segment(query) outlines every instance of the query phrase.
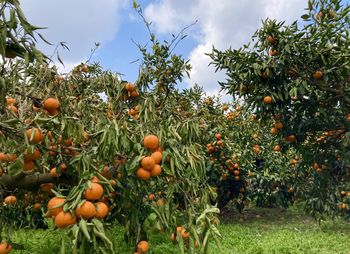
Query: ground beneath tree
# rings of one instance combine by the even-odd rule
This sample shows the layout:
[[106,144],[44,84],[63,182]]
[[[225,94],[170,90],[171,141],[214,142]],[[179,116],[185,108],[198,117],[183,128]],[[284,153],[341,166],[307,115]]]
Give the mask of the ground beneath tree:
[[[350,254],[350,243],[349,239],[350,231],[350,223],[341,220],[331,221],[323,221],[320,226],[310,217],[305,215],[299,208],[294,207],[288,209],[272,208],[251,208],[245,211],[243,215],[238,213],[234,208],[229,206],[223,213],[219,227],[222,237],[222,253],[227,254]],[[20,230],[15,232],[13,241],[23,243],[25,250],[15,251],[12,253],[31,254],[42,254],[59,253],[60,243],[59,239],[62,234],[62,230]],[[163,254],[180,253],[171,242],[168,234],[157,234],[150,238],[151,250],[150,254]],[[123,230],[119,225],[109,230],[109,235],[112,240],[118,254],[124,254],[134,253],[132,247],[127,246],[123,238]],[[221,252],[212,242],[208,253],[216,254]]]

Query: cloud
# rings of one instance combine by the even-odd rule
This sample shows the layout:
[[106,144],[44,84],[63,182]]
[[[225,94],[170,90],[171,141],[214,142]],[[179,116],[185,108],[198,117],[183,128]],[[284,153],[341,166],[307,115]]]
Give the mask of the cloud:
[[191,79],[187,81],[189,86],[196,83],[202,86],[210,94],[214,93],[220,89],[217,80],[223,81],[226,76],[222,73],[214,73],[214,67],[208,67],[211,59],[204,54],[211,52],[212,45],[219,49],[223,50],[230,47],[237,48],[250,41],[251,36],[261,25],[261,20],[266,19],[268,17],[286,21],[290,23],[297,19],[303,14],[306,3],[304,0],[295,0],[291,1],[287,0],[223,0],[219,1],[205,0],[196,0],[190,1],[180,0],[162,0],[156,3],[150,4],[146,7],[145,12],[147,19],[153,22],[155,30],[159,33],[175,33],[185,26],[197,19],[199,20],[199,24],[192,28],[189,34],[199,43],[190,53],[189,56],[193,68],[191,72]]
[[[54,44],[62,41],[66,42],[71,51],[66,51],[60,50],[64,62],[77,63],[88,58],[90,54],[90,49],[94,47],[94,42],[99,42],[102,44],[113,39],[116,35],[120,21],[119,14],[127,4],[128,0],[106,0],[102,1],[84,0],[64,0],[58,1],[36,0],[30,1],[23,1],[21,5],[23,10],[27,17],[30,23],[40,26],[48,27],[48,29],[38,31],[49,41]],[[38,47],[51,56],[55,46],[50,46],[40,43]]]

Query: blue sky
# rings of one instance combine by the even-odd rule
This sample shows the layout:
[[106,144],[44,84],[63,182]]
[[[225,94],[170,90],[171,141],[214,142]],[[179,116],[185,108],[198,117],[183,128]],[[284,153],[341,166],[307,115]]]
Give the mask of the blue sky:
[[[195,82],[202,86],[208,94],[214,94],[218,92],[219,88],[216,81],[225,79],[222,73],[215,74],[213,68],[208,66],[210,59],[204,54],[214,45],[220,49],[225,49],[231,46],[238,47],[249,41],[251,36],[260,25],[262,20],[268,17],[286,21],[290,23],[302,15],[307,4],[306,0],[211,0],[138,0],[142,7],[146,18],[153,23],[151,28],[160,39],[171,39],[171,33],[177,33],[184,27],[198,20],[196,25],[187,30],[188,37],[178,45],[176,52],[190,59],[193,67],[190,80],[185,80],[181,87],[192,86]],[[66,41],[71,50],[67,52],[61,52],[61,56],[66,64],[66,68],[61,71],[67,71],[73,66],[88,59],[95,42],[100,42],[101,45],[94,55],[91,61],[99,61],[104,68],[125,74],[124,79],[132,82],[136,79],[138,70],[138,63],[130,63],[140,58],[141,54],[136,46],[132,43],[131,39],[141,44],[148,43],[148,31],[140,18],[132,6],[132,0],[106,0],[102,1],[90,0],[62,0],[58,1],[36,0],[23,1],[22,6],[30,22],[36,25],[49,27],[42,34],[53,43],[61,41]],[[52,52],[53,48],[46,45],[39,45],[46,52]],[[350,0],[343,0],[343,4],[350,3]]]

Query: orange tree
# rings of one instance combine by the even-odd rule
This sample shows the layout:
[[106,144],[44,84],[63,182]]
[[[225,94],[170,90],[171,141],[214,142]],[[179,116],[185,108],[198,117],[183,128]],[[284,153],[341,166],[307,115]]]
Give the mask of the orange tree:
[[293,170],[298,162],[297,152],[279,141],[277,134],[283,127],[279,120],[271,121],[272,128],[260,122],[250,108],[236,104],[221,103],[219,99],[207,97],[201,100],[196,107],[196,113],[205,115],[206,119],[201,125],[207,132],[202,141],[208,156],[207,171],[209,177],[208,181],[217,188],[218,196],[218,206],[221,210],[231,199],[238,210],[242,211],[252,201],[258,206],[280,206],[287,207],[294,199],[294,193],[298,182],[302,176]]
[[262,28],[257,31],[253,38],[253,45],[234,50],[230,49],[223,52],[214,48],[210,55],[217,70],[225,70],[228,77],[226,82],[221,83],[222,87],[235,97],[241,98],[249,105],[253,107],[257,116],[268,123],[273,118],[279,119],[284,126],[278,134],[281,144],[294,147],[301,155],[298,166],[295,170],[306,177],[301,186],[307,210],[317,218],[321,218],[326,214],[333,216],[338,214],[349,216],[347,193],[350,187],[348,182],[350,162],[349,149],[350,78],[349,23],[349,15],[350,7],[346,7],[338,0],[310,0],[307,7],[308,13],[302,16],[302,20],[289,25],[273,20],[264,20]]
[[[1,81],[0,152],[1,188],[2,200],[0,221],[6,238],[2,244],[6,251],[19,246],[12,243],[10,231],[14,228],[20,210],[29,210],[34,221],[36,212],[44,212],[57,228],[66,229],[62,239],[62,250],[67,247],[75,253],[112,253],[115,249],[105,230],[105,226],[117,221],[125,227],[125,237],[135,248],[135,253],[147,253],[151,247],[148,238],[150,234],[166,232],[179,249],[180,253],[207,252],[209,239],[213,238],[219,243],[220,235],[215,226],[218,209],[211,205],[210,199],[215,197],[215,191],[208,185],[205,163],[205,152],[200,143],[204,131],[198,127],[204,116],[185,117],[173,108],[178,98],[186,96],[177,90],[176,84],[191,67],[179,56],[172,54],[172,48],[180,38],[176,37],[172,42],[161,43],[151,34],[151,48],[140,48],[143,54],[143,62],[140,68],[140,74],[134,84],[122,80],[119,75],[101,69],[98,64],[83,63],[65,75],[59,75],[55,66],[49,65],[46,57],[34,57],[30,62],[25,56],[3,54],[1,65]],[[5,1],[2,12],[12,9],[24,20],[17,1]],[[30,39],[24,36],[21,41],[32,43]],[[5,13],[1,21],[3,25],[7,22]],[[67,237],[74,242],[64,242]],[[3,31],[9,28],[2,26]]]

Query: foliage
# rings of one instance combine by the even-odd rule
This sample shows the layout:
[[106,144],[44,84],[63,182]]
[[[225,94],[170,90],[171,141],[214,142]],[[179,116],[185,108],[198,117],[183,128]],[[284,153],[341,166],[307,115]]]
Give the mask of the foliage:
[[350,110],[349,97],[350,92],[349,79],[350,75],[349,62],[349,15],[350,7],[342,6],[341,1],[309,1],[308,13],[302,16],[303,20],[289,25],[273,20],[264,20],[262,28],[257,31],[253,37],[254,45],[250,46],[246,45],[239,49],[235,50],[230,49],[222,52],[214,48],[212,54],[213,64],[219,69],[227,70],[228,81],[221,83],[222,87],[235,97],[243,98],[246,103],[254,108],[258,117],[264,120],[271,121],[273,116],[279,118],[284,126],[279,134],[285,145],[295,147],[302,155],[296,171],[306,176],[302,186],[304,197],[307,201],[306,209],[318,218],[324,214],[336,215],[341,214],[348,216],[348,211],[342,201],[341,191],[347,191],[349,187],[347,182],[349,165],[349,114]]

